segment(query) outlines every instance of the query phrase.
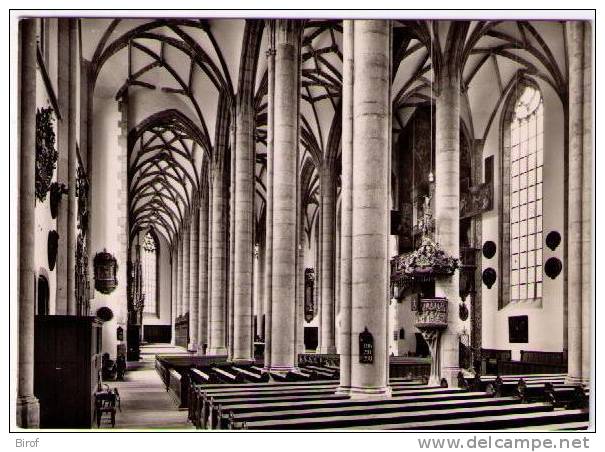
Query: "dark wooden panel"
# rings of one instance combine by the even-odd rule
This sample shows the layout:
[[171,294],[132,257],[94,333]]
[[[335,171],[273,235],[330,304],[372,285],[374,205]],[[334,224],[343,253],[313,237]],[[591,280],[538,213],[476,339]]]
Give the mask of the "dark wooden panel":
[[171,329],[171,325],[144,325],[144,331],[143,337],[145,342],[152,343],[170,343],[172,334]]
[[94,393],[97,388],[100,363],[100,357],[97,353],[96,342],[101,325],[95,317],[55,316],[38,316],[35,321],[34,368],[34,392],[40,402],[40,428],[90,428],[94,419]]

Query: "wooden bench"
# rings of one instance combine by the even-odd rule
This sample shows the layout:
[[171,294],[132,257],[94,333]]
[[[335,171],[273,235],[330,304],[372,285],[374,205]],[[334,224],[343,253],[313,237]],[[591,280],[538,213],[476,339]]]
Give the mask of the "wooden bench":
[[[291,390],[278,392],[272,391],[268,393],[266,391],[235,393],[230,392],[222,393],[220,392],[207,395],[212,397],[214,411],[210,407],[207,415],[209,420],[205,423],[220,427],[226,423],[218,421],[223,417],[230,417],[230,406],[243,404],[250,405],[265,405],[282,402],[288,404],[306,402],[323,402],[333,400],[349,400],[348,396],[336,394],[333,388],[318,389],[314,391],[309,389],[298,388]],[[393,398],[400,397],[407,397],[409,402],[410,397],[425,396],[438,393],[445,397],[448,394],[460,393],[462,391],[452,388],[426,387],[420,387],[416,388],[402,388],[393,392]],[[218,412],[219,405],[221,407],[220,414]]]
[[[278,408],[264,405],[251,408],[245,411],[233,406],[223,406],[223,412],[227,412],[226,422],[244,422],[297,419],[303,417],[311,419],[336,416],[350,416],[362,418],[385,413],[395,413],[412,412],[428,410],[450,410],[461,407],[481,407],[511,404],[516,402],[513,398],[494,400],[478,393],[477,397],[451,398],[443,398],[443,400],[406,398],[388,399],[367,401],[332,401],[328,404],[319,404],[315,402],[307,402],[296,405],[283,406]],[[230,428],[228,424],[223,428]]]
[[521,375],[513,375],[491,376],[493,375],[481,376],[477,371],[473,377],[467,377],[460,371],[457,376],[458,382],[458,387],[472,391],[489,391],[493,393],[496,385],[496,379],[500,379],[499,383],[508,386],[512,384],[516,386],[521,378],[527,383],[540,384],[551,383],[555,385],[563,384],[565,380],[565,376],[560,374]]
[[555,373],[563,373],[567,372],[567,354],[564,352],[553,352],[529,351],[521,350],[521,361],[514,361],[510,360],[502,363],[501,370],[502,373],[517,373],[529,375],[529,374],[546,373],[550,372]]
[[545,383],[545,392],[546,400],[552,404],[555,408],[578,409],[589,408],[589,390],[581,385],[574,385],[576,386],[566,385],[557,387],[549,383]]
[[507,372],[503,371],[502,363],[506,362],[511,360],[511,350],[487,349],[482,348],[480,352],[481,356],[481,374],[490,374],[501,375]]
[[187,397],[182,397],[188,393],[188,379],[183,375],[174,369],[169,369],[169,384],[168,391],[171,396],[180,409],[187,406]]
[[368,407],[366,415],[353,415],[345,414],[328,416],[319,418],[301,417],[296,417],[289,419],[273,419],[261,421],[247,421],[248,428],[261,430],[270,429],[290,430],[331,429],[349,428],[355,426],[364,427],[376,426],[380,428],[384,425],[396,423],[400,425],[411,424],[422,422],[435,422],[455,419],[461,429],[461,419],[464,419],[463,429],[467,427],[467,423],[472,423],[472,417],[499,416],[515,414],[540,413],[552,411],[552,407],[543,403],[525,404],[503,404],[495,403],[495,404],[453,409],[439,409],[419,410],[407,412],[403,411],[380,413],[372,413],[372,407]]
[[242,376],[246,380],[252,382],[260,383],[269,381],[269,375],[265,373],[258,374],[248,370],[235,366],[231,366],[231,369]]
[[[560,426],[564,424],[577,425],[579,422],[581,426],[588,422],[589,416],[588,410],[562,410],[564,411],[536,412],[532,411],[510,414],[511,413],[496,415],[475,417],[471,419],[465,419],[462,427],[466,430],[478,430],[527,429],[531,427],[546,427],[554,424]],[[461,419],[445,419],[445,420],[384,424],[378,425],[343,427],[344,430],[368,429],[395,430],[461,430]]]
[[234,374],[227,371],[221,368],[217,367],[212,367],[211,369],[219,379],[227,383],[241,383],[245,381],[243,377],[239,374]]

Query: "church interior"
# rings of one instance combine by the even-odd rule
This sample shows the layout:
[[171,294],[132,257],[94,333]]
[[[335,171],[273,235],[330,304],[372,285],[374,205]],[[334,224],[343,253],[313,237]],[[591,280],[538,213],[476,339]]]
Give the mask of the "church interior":
[[291,19],[170,17],[29,17],[18,20],[17,99],[18,218],[16,247],[18,252],[16,421],[17,427],[30,429],[363,430],[581,430],[589,428],[593,363],[592,323],[593,121],[592,22],[580,20]]

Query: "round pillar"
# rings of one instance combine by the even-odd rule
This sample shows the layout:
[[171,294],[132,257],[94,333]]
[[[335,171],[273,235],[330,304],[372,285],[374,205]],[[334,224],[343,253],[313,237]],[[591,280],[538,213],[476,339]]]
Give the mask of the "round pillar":
[[[351,397],[358,398],[391,395],[388,383],[388,345],[387,324],[389,292],[388,265],[389,211],[391,141],[390,118],[391,24],[386,20],[358,20],[354,22],[353,115],[353,166],[362,169],[353,173],[352,188],[352,310],[351,347]],[[368,351],[370,341],[373,345],[370,357]]]
[[353,80],[354,20],[343,20],[343,75],[342,98],[342,151],[341,163],[342,167],[341,184],[341,225],[340,238],[341,242],[340,263],[340,326],[339,330],[340,376],[340,382],[338,392],[348,394],[350,389],[351,381],[351,331],[352,263],[352,189],[353,167]]
[[199,219],[199,253],[198,260],[199,274],[198,276],[199,284],[197,337],[198,345],[197,350],[203,352],[206,347],[207,350],[208,340],[208,304],[209,300],[208,281],[208,254],[209,249],[208,232],[209,226],[208,197],[208,193],[203,193],[200,198]]
[[190,261],[189,308],[189,336],[188,351],[196,351],[198,344],[198,327],[199,305],[199,232],[200,228],[199,219],[199,209],[197,205],[193,209],[191,220],[190,245]]
[[271,46],[267,51],[268,93],[267,108],[268,112],[267,127],[267,189],[266,212],[265,251],[265,273],[264,280],[265,288],[264,313],[265,317],[264,336],[265,347],[264,352],[264,368],[271,368],[271,356],[272,340],[271,336],[272,328],[272,279],[273,243],[273,158],[274,142],[273,138],[274,122],[274,117],[275,67],[275,59],[273,23],[269,21]]
[[219,161],[213,161],[212,174],[212,213],[211,270],[211,297],[209,331],[209,354],[222,355],[227,354],[226,343],[225,319],[226,287],[226,266],[227,260],[226,231],[227,219],[224,195],[224,185],[225,172],[223,162]]
[[296,184],[298,124],[297,105],[296,100],[299,95],[298,73],[299,69],[301,24],[294,20],[277,20],[275,26],[276,53],[275,60],[275,83],[273,181],[273,232],[272,301],[272,337],[280,339],[271,343],[271,368],[280,371],[286,371],[294,368],[295,336],[296,257],[297,251],[297,215],[296,208],[297,188]]
[[570,383],[580,383],[583,378],[583,362],[582,331],[583,327],[582,298],[583,267],[582,262],[582,223],[583,207],[582,203],[583,191],[583,152],[584,124],[583,120],[584,84],[583,68],[584,52],[584,25],[580,20],[566,23],[569,61],[569,110],[568,197],[568,245],[567,263],[568,273],[567,277],[568,291],[568,372],[567,378]]
[[335,177],[332,162],[325,161],[321,169],[321,213],[322,217],[321,228],[321,254],[322,258],[321,269],[321,330],[320,353],[325,354],[336,354],[335,339],[335,291],[334,287],[335,279],[335,212],[336,204],[335,200],[336,190]]
[[34,325],[35,303],[35,243],[31,240],[35,235],[35,152],[31,151],[35,148],[36,112],[36,19],[24,19],[19,22],[20,32],[20,53],[21,61],[20,94],[20,143],[19,150],[20,166],[19,205],[18,272],[19,276],[18,287],[18,358],[16,418],[17,426],[23,428],[39,428],[40,405],[34,394]]
[[[459,189],[460,165],[460,81],[456,70],[448,71],[443,68],[438,82],[439,92],[436,102],[435,190],[434,195],[436,239],[442,249],[452,256],[460,257],[459,242],[460,193]],[[441,377],[446,378],[450,387],[456,387],[459,368],[459,334],[462,330],[463,323],[457,314],[459,299],[459,271],[452,276],[435,280],[435,296],[448,298],[448,327],[442,334],[440,355]]]
[[254,168],[253,163],[255,159],[253,112],[253,108],[245,100],[241,100],[237,106],[235,136],[236,143],[235,164],[235,191],[234,210],[237,216],[237,220],[234,225],[234,261],[233,284],[234,288],[233,309],[233,354],[232,359],[237,362],[249,362],[253,360],[252,352],[253,346],[252,337],[253,253],[254,235],[253,231],[254,217]]

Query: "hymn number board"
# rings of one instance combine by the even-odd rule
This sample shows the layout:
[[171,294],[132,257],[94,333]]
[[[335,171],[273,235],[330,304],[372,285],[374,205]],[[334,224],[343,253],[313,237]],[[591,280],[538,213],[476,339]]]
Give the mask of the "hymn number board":
[[374,364],[374,349],[373,338],[372,334],[368,330],[366,326],[364,331],[359,334],[359,362],[363,364]]

